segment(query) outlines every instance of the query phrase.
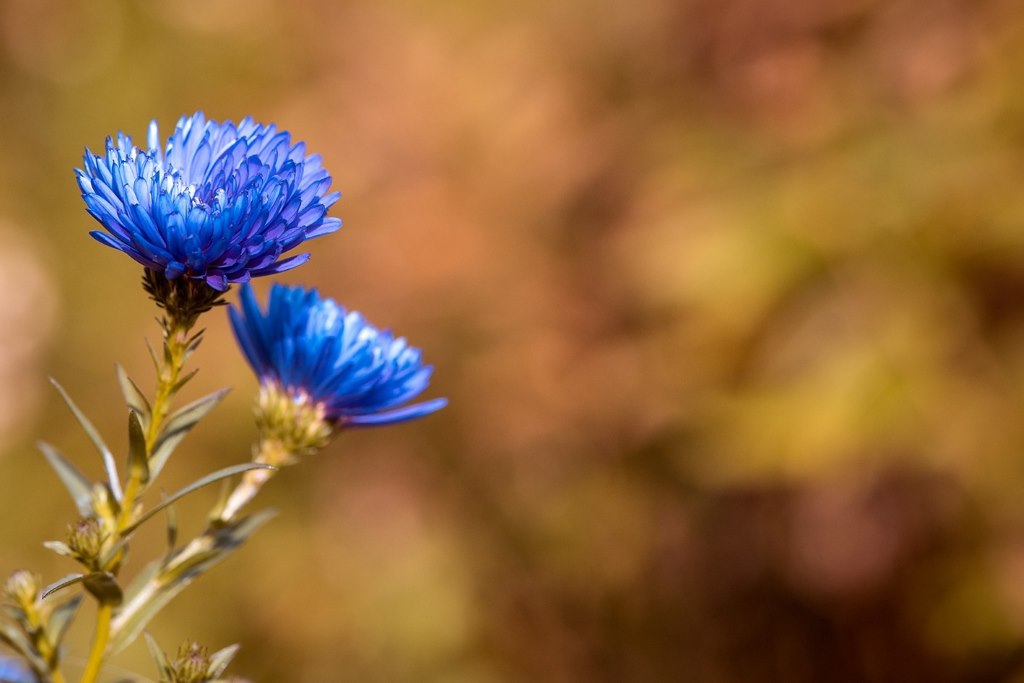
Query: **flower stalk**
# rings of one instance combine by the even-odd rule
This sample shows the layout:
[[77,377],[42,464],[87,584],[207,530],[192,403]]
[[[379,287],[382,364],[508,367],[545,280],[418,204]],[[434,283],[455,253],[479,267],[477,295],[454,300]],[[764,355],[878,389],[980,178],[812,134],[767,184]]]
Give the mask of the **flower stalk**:
[[113,606],[107,603],[103,603],[98,606],[92,645],[86,667],[82,677],[79,683],[95,683],[105,658],[109,637]]

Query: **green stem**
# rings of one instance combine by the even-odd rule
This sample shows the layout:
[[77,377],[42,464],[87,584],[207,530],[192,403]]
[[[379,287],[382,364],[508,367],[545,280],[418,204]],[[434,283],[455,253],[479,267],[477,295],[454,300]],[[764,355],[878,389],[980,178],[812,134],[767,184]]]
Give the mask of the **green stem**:
[[[157,374],[157,385],[148,426],[145,435],[147,458],[151,455],[156,442],[162,431],[163,424],[170,411],[171,400],[176,390],[188,353],[188,342],[194,319],[183,321],[172,318],[164,321],[164,355]],[[132,472],[126,485],[118,525],[119,531],[128,528],[134,521],[136,503],[138,498],[144,491],[144,483],[140,480],[137,472]]]
[[[275,474],[276,470],[262,469],[254,469],[246,472],[225,503],[223,508],[217,516],[222,521],[231,521],[245,505],[255,497],[265,483]],[[293,456],[279,440],[265,438],[260,441],[257,452],[253,459],[255,463],[280,467],[292,462]]]
[[88,661],[80,683],[95,683],[104,659],[109,636],[112,613],[112,608],[110,604],[103,603],[98,607],[93,641]]
[[[185,321],[171,317],[163,321],[164,332],[163,337],[164,354],[157,373],[157,385],[148,426],[145,435],[146,458],[151,456],[157,440],[162,432],[163,424],[169,413],[172,399],[176,391],[188,353],[190,331],[195,322],[195,317]],[[103,662],[110,634],[113,608],[110,604],[99,604],[93,644],[82,683],[93,683]],[[138,498],[144,493],[146,484],[140,477],[139,472],[133,469],[125,486],[121,510],[117,522],[118,536],[135,522]],[[111,559],[105,569],[116,574],[124,555],[123,549]]]

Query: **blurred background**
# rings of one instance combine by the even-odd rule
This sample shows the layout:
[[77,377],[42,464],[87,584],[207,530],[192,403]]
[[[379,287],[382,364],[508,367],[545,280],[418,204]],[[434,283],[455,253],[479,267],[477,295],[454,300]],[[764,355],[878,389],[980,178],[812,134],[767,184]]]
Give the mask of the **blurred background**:
[[[0,575],[27,566],[51,581],[75,569],[39,544],[62,536],[74,509],[33,445],[47,438],[96,477],[100,462],[46,380],[57,376],[122,453],[126,429],[113,366],[118,361],[147,389],[153,379],[143,339],[160,340],[137,263],[96,243],[71,170],[119,129],[141,140],[152,117],[166,137],[181,114],[275,122],[322,155],[344,197],[331,212],[346,222],[340,233],[311,242],[312,261],[280,279],[310,284],[413,340],[437,368],[429,396],[448,396],[450,408],[419,423],[343,434],[327,451],[278,477],[259,503],[281,512],[250,544],[191,588],[150,627],[167,650],[189,637],[215,647],[244,645],[232,671],[258,682],[686,681],[695,683],[1024,681],[1024,92],[1024,4],[1010,0],[678,0],[486,3],[450,0],[0,0],[0,519]],[[217,310],[194,364],[202,369],[184,400],[230,384],[229,399],[187,439],[161,481],[166,490],[249,457],[255,384]],[[216,492],[203,491],[178,508],[183,534],[197,533]],[[71,638],[69,673],[83,663],[91,619],[87,610]],[[139,643],[114,662],[128,671],[156,676]],[[128,574],[161,547],[140,543]]]

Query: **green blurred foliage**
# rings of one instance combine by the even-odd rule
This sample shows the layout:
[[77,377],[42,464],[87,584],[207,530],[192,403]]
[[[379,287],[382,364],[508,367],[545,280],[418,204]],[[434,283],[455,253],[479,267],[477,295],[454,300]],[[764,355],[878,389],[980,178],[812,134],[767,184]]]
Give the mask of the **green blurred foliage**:
[[[242,642],[234,671],[260,681],[433,681],[956,682],[1024,680],[1024,97],[1024,9],[1012,0],[648,0],[644,3],[211,0],[1,0],[0,111],[6,151],[0,160],[0,439],[0,571],[28,565],[54,580],[69,568],[37,543],[60,535],[73,510],[31,443],[50,439],[98,475],[100,465],[44,378],[57,376],[115,444],[125,428],[112,366],[118,361],[149,387],[144,337],[158,337],[136,263],[93,242],[71,169],[118,127],[139,137],[154,116],[166,134],[181,113],[275,121],[321,153],[344,197],[335,210],[347,227],[312,244],[313,260],[284,279],[310,284],[413,340],[437,367],[433,393],[451,398],[450,408],[416,424],[344,435],[324,453],[275,479],[263,502],[282,513],[240,553],[188,591],[151,629],[167,649],[188,637],[216,647]],[[194,396],[229,383],[237,390],[190,439],[165,474],[167,490],[248,457],[254,384],[219,312],[210,315]],[[179,510],[183,532],[200,528],[201,495]],[[141,644],[116,662],[132,671],[150,671]],[[88,646],[82,623],[72,658]]]

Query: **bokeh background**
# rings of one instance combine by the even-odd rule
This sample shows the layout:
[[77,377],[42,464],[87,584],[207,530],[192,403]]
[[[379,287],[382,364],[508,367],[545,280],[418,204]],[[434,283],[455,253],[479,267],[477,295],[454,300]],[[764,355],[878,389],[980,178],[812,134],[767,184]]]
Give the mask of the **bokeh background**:
[[[311,244],[312,262],[280,279],[311,284],[413,340],[437,368],[430,394],[450,397],[450,408],[419,423],[342,435],[325,453],[277,477],[260,504],[281,512],[250,544],[187,591],[150,628],[168,650],[188,637],[215,647],[243,643],[233,672],[260,682],[686,681],[695,683],[1024,681],[1024,49],[1024,4],[1010,0],[672,0],[489,3],[453,0],[0,0],[0,573],[30,566],[51,581],[74,569],[38,544],[62,535],[74,509],[32,444],[45,437],[98,477],[100,463],[46,381],[57,376],[117,448],[124,449],[125,418],[113,370],[118,361],[146,388],[153,384],[143,339],[159,335],[134,262],[92,241],[71,168],[119,128],[141,140],[152,117],[167,135],[182,113],[277,122],[322,155],[344,197],[334,210],[346,227]],[[161,482],[168,490],[248,457],[254,384],[219,311],[211,314],[190,397],[230,384],[234,393],[186,442]],[[178,507],[184,534],[197,532],[216,492],[204,491]],[[114,662],[126,671],[155,675],[141,643]],[[81,664],[88,640],[88,611],[71,638],[70,673]],[[130,572],[160,545],[139,545]]]

